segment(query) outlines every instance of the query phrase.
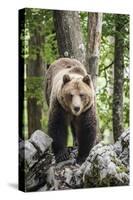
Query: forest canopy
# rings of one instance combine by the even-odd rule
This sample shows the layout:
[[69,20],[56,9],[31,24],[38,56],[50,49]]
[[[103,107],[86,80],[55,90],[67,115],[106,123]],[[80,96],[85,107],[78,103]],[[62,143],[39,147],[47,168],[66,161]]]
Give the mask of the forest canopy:
[[[75,58],[82,62],[86,67],[88,72],[91,73],[94,83],[96,91],[96,99],[98,122],[98,131],[102,139],[107,143],[113,143],[118,137],[121,132],[129,126],[129,56],[129,15],[117,14],[99,13],[68,11],[58,11],[39,9],[32,9],[28,8],[24,9],[25,19],[20,33],[22,42],[21,55],[24,60],[25,73],[24,74],[25,85],[24,90],[23,134],[23,137],[28,138],[36,129],[40,129],[47,133],[48,109],[44,96],[44,83],[46,70],[53,61],[61,57],[66,57]],[[70,135],[68,145],[72,144]]]

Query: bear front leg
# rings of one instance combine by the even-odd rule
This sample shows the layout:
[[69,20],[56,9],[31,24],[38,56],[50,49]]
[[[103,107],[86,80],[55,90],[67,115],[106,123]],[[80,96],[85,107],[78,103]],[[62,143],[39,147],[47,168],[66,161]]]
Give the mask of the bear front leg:
[[66,147],[67,143],[67,139],[68,131],[66,113],[57,101],[52,105],[54,105],[50,111],[49,115],[48,128],[48,133],[51,138],[52,136],[53,141],[52,145],[52,149],[54,153],[56,161],[56,162],[60,162],[69,158],[69,154]]
[[78,138],[78,145],[79,143],[77,162],[80,164],[84,162],[87,156],[88,156],[91,149],[94,145],[96,141],[96,115],[94,107],[90,107],[85,113],[82,113],[78,120],[78,130],[77,134]]

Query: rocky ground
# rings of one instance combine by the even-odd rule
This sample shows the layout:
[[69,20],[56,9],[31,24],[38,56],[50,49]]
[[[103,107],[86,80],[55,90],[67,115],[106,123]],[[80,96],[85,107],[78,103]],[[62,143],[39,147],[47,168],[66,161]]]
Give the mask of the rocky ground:
[[93,147],[85,162],[81,166],[76,163],[77,150],[76,146],[75,148],[70,147],[68,150],[70,154],[70,159],[66,161],[57,164],[55,161],[54,156],[51,152],[51,147],[52,139],[42,131],[38,130],[33,133],[30,139],[26,141],[20,140],[19,145],[19,159],[20,185],[24,185],[19,187],[25,191],[38,191],[57,190],[61,190],[81,188],[101,187],[110,186],[118,186],[129,185],[129,129],[123,133],[115,144],[111,145],[105,145],[102,141]]

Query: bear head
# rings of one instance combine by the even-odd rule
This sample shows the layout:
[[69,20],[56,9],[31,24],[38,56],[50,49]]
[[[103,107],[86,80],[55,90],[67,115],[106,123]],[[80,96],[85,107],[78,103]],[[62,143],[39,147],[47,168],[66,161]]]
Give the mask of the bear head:
[[77,116],[84,112],[94,104],[94,90],[91,78],[88,74],[83,77],[81,76],[76,77],[72,77],[68,74],[66,74],[63,76],[63,80],[61,92],[61,99],[63,107],[65,107],[65,109],[74,115]]

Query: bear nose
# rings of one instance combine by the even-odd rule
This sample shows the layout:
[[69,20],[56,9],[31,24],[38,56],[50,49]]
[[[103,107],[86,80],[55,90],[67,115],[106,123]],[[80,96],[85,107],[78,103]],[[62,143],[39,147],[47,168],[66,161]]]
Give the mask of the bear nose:
[[80,109],[80,107],[76,106],[75,105],[74,109],[77,113]]

